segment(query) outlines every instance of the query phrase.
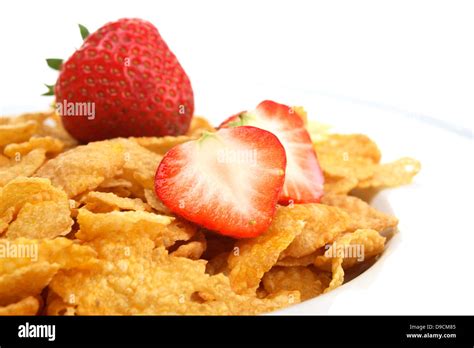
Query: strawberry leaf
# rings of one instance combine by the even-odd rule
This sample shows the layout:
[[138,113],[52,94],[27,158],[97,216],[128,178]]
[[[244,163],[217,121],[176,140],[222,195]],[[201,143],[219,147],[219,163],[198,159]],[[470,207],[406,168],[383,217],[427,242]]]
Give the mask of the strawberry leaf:
[[60,70],[62,65],[63,61],[62,59],[54,58],[49,58],[51,59],[46,59],[47,65],[51,68],[55,70]]
[[45,85],[48,89],[48,91],[41,95],[44,96],[53,96],[54,94],[54,87],[56,86],[52,85],[49,85],[45,84]]
[[84,26],[80,24],[77,25],[79,26],[82,39],[85,40],[89,35],[90,34],[88,29]]

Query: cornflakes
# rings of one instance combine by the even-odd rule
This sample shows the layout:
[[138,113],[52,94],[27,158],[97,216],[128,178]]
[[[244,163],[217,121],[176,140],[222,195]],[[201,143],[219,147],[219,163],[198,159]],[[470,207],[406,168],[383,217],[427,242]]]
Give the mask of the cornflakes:
[[349,215],[342,210],[338,208],[320,204],[303,204],[295,206],[289,210],[290,219],[299,219],[296,221],[304,221],[305,225],[302,231],[281,255],[281,258],[288,257],[302,257],[312,253],[334,239],[348,228],[350,221]]
[[214,132],[215,128],[203,117],[193,117],[188,133],[179,136],[120,138],[80,145],[68,134],[56,112],[34,113],[0,119],[0,315],[114,315],[151,314],[198,315],[250,315],[268,312],[319,296],[336,288],[362,272],[358,269],[375,260],[383,253],[386,241],[385,232],[395,230],[399,220],[377,210],[356,196],[365,197],[364,193],[409,183],[420,169],[420,163],[408,157],[380,165],[381,151],[370,138],[361,134],[331,134],[328,126],[309,120],[303,107],[292,107],[293,111],[301,117],[311,136],[325,179],[323,196],[320,203],[280,205],[269,229],[258,237],[238,240],[202,228],[172,213],[155,194],[154,177],[163,155],[174,146],[198,138],[204,132]]
[[37,124],[34,120],[30,120],[22,123],[6,124],[0,124],[0,147],[13,143],[19,143],[28,140],[34,133],[37,128]]
[[51,289],[67,302],[72,298],[78,315],[156,314],[189,315],[205,315],[254,314],[274,310],[292,303],[296,303],[300,300],[298,292],[282,292],[269,299],[259,299],[254,296],[247,296],[239,295],[233,292],[227,277],[222,274],[211,276],[205,273],[205,262],[191,260],[186,258],[169,256],[163,249],[157,248],[150,259],[132,257],[114,261],[102,261],[99,268],[95,270],[75,272],[67,271],[61,272],[56,275],[50,285]]
[[[73,222],[70,216],[70,204],[66,195],[63,191],[52,186],[49,180],[38,178],[24,178],[20,177],[11,181],[0,190],[0,233],[7,231],[7,237],[12,238],[22,237],[39,238],[50,238],[68,233]],[[52,210],[56,213],[51,214]]]
[[52,184],[64,190],[70,198],[86,191],[95,189],[106,179],[113,177],[116,173],[124,164],[124,148],[120,143],[109,141],[100,141],[91,143],[74,148],[65,152],[50,160],[37,171],[36,176],[50,179]]
[[315,271],[314,271],[309,268],[300,266],[290,267],[277,267],[272,268],[269,272],[266,273],[262,280],[264,288],[270,294],[282,291],[298,291],[303,301],[319,295],[328,287],[328,284],[323,277],[318,276]]
[[18,177],[23,176],[27,177],[31,176],[42,166],[46,159],[45,149],[35,149],[30,152],[24,156],[19,156],[14,158],[10,160],[10,163],[4,166],[0,167],[0,187],[5,185],[12,180]]
[[6,146],[4,150],[5,155],[11,158],[20,155],[25,155],[34,149],[40,148],[45,150],[45,153],[50,153],[55,154],[59,153],[63,150],[64,146],[63,142],[58,139],[49,136],[45,137],[34,137],[25,142],[17,144],[13,143]]
[[[368,229],[358,229],[355,232],[338,237],[324,255],[318,256],[314,259],[314,265],[320,269],[329,270],[331,262],[331,257],[342,256],[343,259],[342,268],[347,269],[355,265],[356,263],[364,261],[382,253],[384,249],[386,238],[380,235],[377,231]],[[341,240],[345,240],[348,238],[350,239],[347,245],[344,245],[335,251],[341,243]],[[333,255],[339,251],[340,255]]]
[[279,207],[270,228],[263,234],[254,238],[242,240],[236,243],[236,252],[231,253],[228,260],[230,271],[229,277],[233,289],[238,293],[252,293],[254,294],[264,274],[277,262],[280,255],[303,231],[305,224],[301,218],[295,217],[294,211],[296,207]]
[[382,231],[386,229],[396,227],[398,223],[398,219],[393,216],[383,213],[377,210],[364,201],[354,196],[338,195],[325,195],[322,199],[322,203],[339,208],[349,214],[350,218],[350,223],[347,230],[354,231],[357,229],[373,229],[377,231]]
[[14,240],[0,239],[0,306],[11,304],[29,296],[36,296],[46,287],[59,269],[83,268],[86,269],[94,264],[95,251],[88,247],[77,245],[73,241],[63,238],[57,238],[50,240],[39,240],[19,238]]
[[419,161],[411,158],[402,158],[398,160],[390,163],[380,165],[375,168],[373,176],[360,181],[357,186],[359,188],[372,188],[393,187],[411,183],[413,177],[419,172],[421,165]]
[[122,210],[145,211],[149,211],[151,210],[150,206],[138,198],[133,199],[120,197],[113,193],[92,191],[87,194],[82,200],[85,204],[85,207],[89,210],[95,212],[110,212],[114,210]]
[[17,316],[22,315],[20,316],[28,315],[26,316],[36,315],[40,307],[40,302],[37,297],[30,296],[23,299],[18,302],[10,304],[9,305],[0,307],[0,316]]
[[180,144],[195,139],[192,137],[183,135],[178,137],[173,136],[157,137],[150,137],[134,138],[135,141],[141,146],[153,152],[158,154],[163,155],[170,149],[175,146]]

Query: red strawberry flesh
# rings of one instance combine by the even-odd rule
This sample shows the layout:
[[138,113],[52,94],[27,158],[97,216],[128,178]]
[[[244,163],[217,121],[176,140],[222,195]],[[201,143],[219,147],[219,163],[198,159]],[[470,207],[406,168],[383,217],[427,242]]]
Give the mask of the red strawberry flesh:
[[155,190],[157,195],[171,211],[191,221],[222,234],[239,238],[256,236],[268,229],[276,209],[276,205],[284,183],[286,160],[284,149],[278,139],[272,133],[253,127],[239,127],[220,130],[215,133],[208,133],[196,141],[192,141],[176,146],[167,152],[160,164],[155,177]]
[[264,101],[258,105],[255,111],[243,113],[232,117],[223,122],[220,127],[224,128],[245,125],[249,125],[266,130],[276,135],[285,149],[287,158],[287,162],[285,183],[283,189],[279,202],[285,204],[292,203],[305,203],[318,202],[323,193],[323,188],[324,178],[316,156],[309,134],[305,128],[303,120],[288,106],[270,101]]

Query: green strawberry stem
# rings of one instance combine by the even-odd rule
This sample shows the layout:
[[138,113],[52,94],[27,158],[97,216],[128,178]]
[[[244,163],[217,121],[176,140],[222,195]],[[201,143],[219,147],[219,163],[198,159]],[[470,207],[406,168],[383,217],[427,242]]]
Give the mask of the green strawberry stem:
[[[47,60],[46,58],[47,65],[51,68],[58,71],[60,70],[63,63],[63,59],[57,58],[48,58]],[[81,36],[84,41],[89,35],[89,31],[84,25],[78,24],[80,31]],[[45,93],[41,95],[43,96],[53,96],[54,94],[54,85],[50,85],[46,84],[45,85],[48,89],[49,90]]]
[[248,124],[251,123],[252,120],[254,120],[254,117],[253,117],[248,113],[245,112],[238,115],[238,119],[227,124],[230,127],[234,127],[243,126]]
[[[59,58],[47,58],[46,60],[46,64],[52,69],[60,71],[63,63],[63,60]],[[49,85],[45,84],[45,85],[48,89],[48,91],[47,92],[42,94],[42,95],[47,96],[54,95],[54,85]]]
[[[58,71],[60,70],[63,62],[63,60],[58,58],[48,58],[50,59],[46,59],[47,65],[51,68]],[[49,90],[45,93],[41,95],[43,96],[53,96],[54,94],[54,89],[55,85],[54,84],[52,85],[45,84],[45,85],[48,89]]]
[[51,68],[55,70],[60,70],[63,62],[63,60],[58,58],[48,58],[50,59],[46,59],[47,65]]
[[49,85],[45,84],[45,85],[48,89],[49,90],[45,93],[41,95],[43,96],[54,96],[54,87],[56,86],[52,85]]
[[78,24],[80,31],[82,39],[85,40],[89,35],[90,34],[88,29],[84,26],[80,24]]
[[212,138],[217,138],[217,134],[216,136],[215,132],[203,131],[201,136],[198,140],[198,143],[201,143],[207,139]]

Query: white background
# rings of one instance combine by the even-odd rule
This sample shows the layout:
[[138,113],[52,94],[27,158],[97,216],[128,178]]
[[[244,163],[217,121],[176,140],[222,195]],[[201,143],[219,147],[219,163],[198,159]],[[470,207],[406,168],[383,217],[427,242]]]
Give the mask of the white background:
[[[43,83],[53,84],[57,75],[46,66],[44,58],[67,57],[82,43],[76,23],[82,23],[92,31],[109,21],[124,17],[141,17],[154,23],[189,75],[195,92],[196,112],[208,116],[216,122],[237,111],[251,107],[262,98],[269,98],[277,94],[282,102],[307,105],[312,117],[347,126],[347,130],[367,132],[380,143],[384,153],[395,156],[411,155],[422,160],[423,169],[413,186],[390,193],[390,201],[401,220],[402,243],[397,257],[389,256],[367,289],[367,285],[348,284],[341,288],[331,310],[321,309],[323,301],[316,302],[305,312],[404,314],[474,313],[473,302],[472,258],[474,243],[472,221],[472,133],[474,114],[474,3],[467,1],[326,1],[207,1],[96,1],[16,1],[0,3],[0,114],[46,109],[51,99],[38,96],[45,91]],[[416,120],[430,121],[431,127]]]
[[45,67],[44,58],[55,57],[68,57],[81,43],[76,23],[81,23],[94,30],[109,21],[124,17],[141,17],[155,24],[190,76],[196,93],[197,112],[205,111],[208,104],[215,104],[226,90],[236,86],[241,88],[263,84],[304,89],[363,102],[373,102],[399,110],[440,118],[471,130],[474,113],[474,5],[472,1],[325,1],[265,1],[261,0],[187,1],[22,1],[1,2],[0,19],[1,50],[0,63],[1,93],[0,112],[10,112],[14,106],[24,109],[26,104],[37,108],[47,104],[37,96],[45,91],[42,83],[53,84],[57,74]]

